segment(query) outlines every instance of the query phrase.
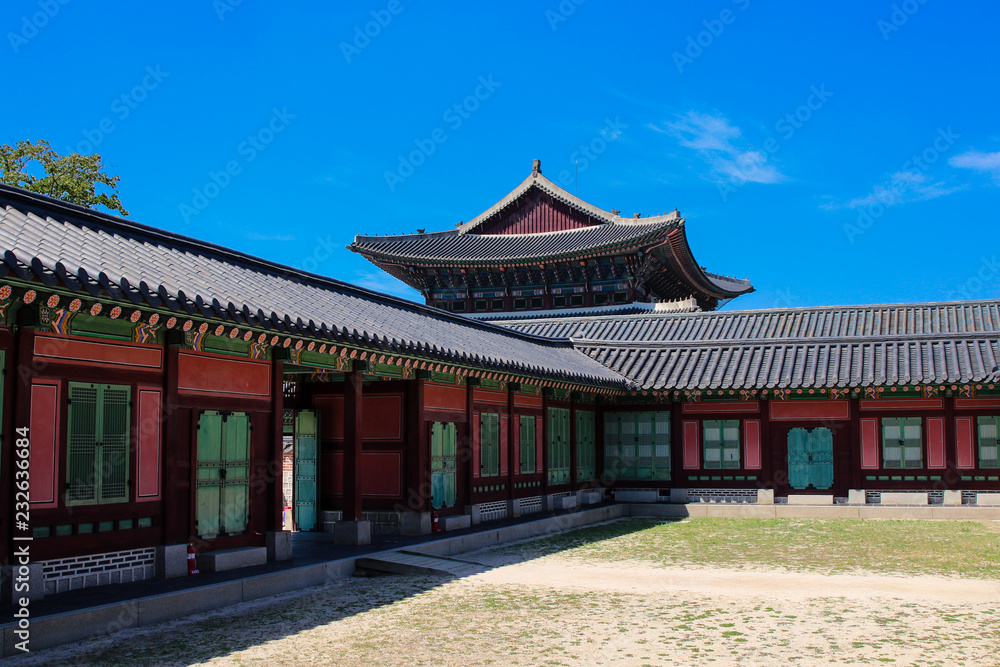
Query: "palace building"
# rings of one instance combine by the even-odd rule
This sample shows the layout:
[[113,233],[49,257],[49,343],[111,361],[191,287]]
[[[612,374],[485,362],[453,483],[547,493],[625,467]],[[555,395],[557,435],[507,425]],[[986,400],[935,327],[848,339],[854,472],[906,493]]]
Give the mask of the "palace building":
[[[7,519],[0,523],[0,559],[8,563],[20,538],[31,537],[33,595],[186,572],[186,544],[195,544],[203,567],[290,557],[282,510],[297,530],[329,530],[341,543],[367,543],[373,534],[427,534],[435,511],[446,530],[508,517],[607,501],[682,503],[713,502],[960,506],[1000,504],[1000,300],[712,312],[721,304],[752,290],[750,282],[709,273],[693,260],[680,214],[625,219],[582,202],[543,177],[537,161],[529,179],[484,213],[452,230],[404,236],[357,237],[350,247],[423,292],[425,306],[10,187],[0,185],[0,475]],[[281,481],[285,441],[294,461],[289,488]],[[14,520],[25,499],[18,485],[30,487],[30,522]]]
[[447,231],[390,236],[359,236],[347,247],[420,292],[430,306],[478,317],[514,312],[521,314],[586,308],[593,312],[634,312],[651,309],[655,303],[674,302],[709,311],[736,297],[754,290],[749,281],[709,273],[695,261],[686,238],[685,222],[676,209],[670,214],[647,217],[622,218],[617,211],[608,212],[577,198],[542,175],[540,161],[535,159],[531,174],[516,188],[480,215]]

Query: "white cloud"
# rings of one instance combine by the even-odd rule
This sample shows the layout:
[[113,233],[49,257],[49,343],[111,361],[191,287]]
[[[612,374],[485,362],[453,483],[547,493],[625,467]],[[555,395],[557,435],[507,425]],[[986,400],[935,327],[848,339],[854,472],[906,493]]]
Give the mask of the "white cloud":
[[950,166],[961,168],[971,169],[980,172],[989,173],[993,179],[1000,183],[1000,151],[989,153],[985,153],[975,150],[969,150],[964,153],[950,158],[948,162]]
[[890,206],[928,200],[947,195],[964,188],[964,186],[950,187],[943,181],[932,181],[925,172],[909,171],[901,171],[891,175],[888,180],[875,186],[869,194],[855,198],[841,204],[833,202],[822,204],[821,208],[828,210],[836,210],[842,208],[857,209],[877,205]]
[[648,125],[649,129],[677,137],[680,145],[696,151],[698,157],[711,167],[708,179],[720,182],[750,182],[770,184],[780,182],[785,178],[764,152],[751,149],[742,138],[741,130],[722,115],[703,114],[695,111],[690,111],[675,122],[667,123],[661,127],[652,124]]

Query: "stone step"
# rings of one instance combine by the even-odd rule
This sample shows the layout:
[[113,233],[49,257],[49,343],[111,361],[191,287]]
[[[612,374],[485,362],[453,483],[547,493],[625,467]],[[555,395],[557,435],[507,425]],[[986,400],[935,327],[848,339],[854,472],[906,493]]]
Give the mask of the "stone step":
[[469,576],[486,571],[489,567],[475,562],[430,556],[404,551],[394,551],[375,556],[356,559],[356,568],[405,575],[439,575],[460,577]]
[[255,565],[265,564],[267,560],[267,547],[245,547],[214,551],[203,553],[197,556],[197,565],[199,570],[210,572],[220,572]]

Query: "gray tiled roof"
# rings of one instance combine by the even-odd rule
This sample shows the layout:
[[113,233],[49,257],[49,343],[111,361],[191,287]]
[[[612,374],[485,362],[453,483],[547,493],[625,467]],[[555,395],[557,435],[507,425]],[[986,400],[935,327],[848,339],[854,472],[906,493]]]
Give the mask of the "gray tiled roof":
[[1000,356],[1000,301],[979,301],[975,302],[810,308],[732,312],[569,318],[502,323],[519,331],[549,336],[571,337],[581,350],[640,385],[643,389],[798,388],[993,381]]
[[13,273],[23,279],[37,278],[50,286],[61,282],[73,290],[85,290],[94,296],[167,307],[174,310],[386,350],[438,361],[567,381],[624,387],[625,381],[617,374],[576,351],[569,342],[539,338],[483,323],[302,271],[10,187],[0,185],[0,277]]
[[679,218],[651,222],[647,219],[636,219],[553,232],[525,234],[460,234],[458,230],[420,234],[378,237],[357,235],[349,249],[373,258],[412,262],[477,264],[492,263],[506,264],[550,260],[560,257],[574,257],[582,254],[640,245],[682,224]]

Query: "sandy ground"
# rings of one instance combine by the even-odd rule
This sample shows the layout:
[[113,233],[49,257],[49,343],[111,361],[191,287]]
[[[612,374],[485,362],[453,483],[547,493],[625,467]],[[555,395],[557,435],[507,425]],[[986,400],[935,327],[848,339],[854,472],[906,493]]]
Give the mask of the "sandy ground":
[[807,665],[893,663],[899,665],[997,665],[1000,648],[1000,582],[937,577],[833,576],[784,571],[650,566],[641,562],[595,563],[554,555],[517,562],[517,556],[484,550],[463,555],[494,566],[490,571],[463,579],[396,577],[350,578],[319,588],[237,606],[11,661],[16,664],[516,665]]

